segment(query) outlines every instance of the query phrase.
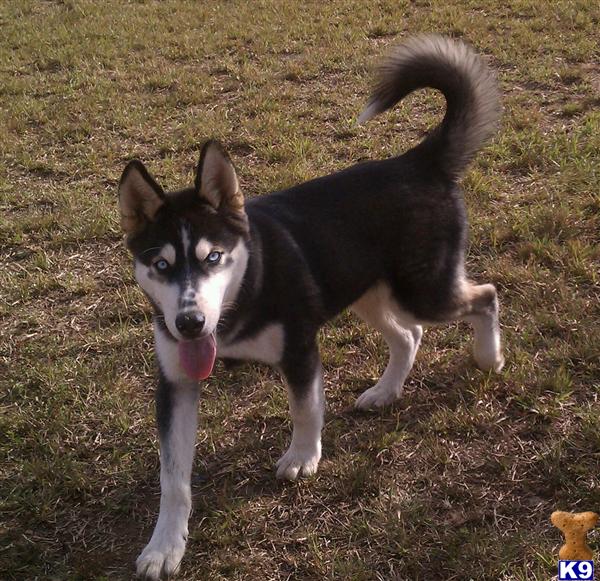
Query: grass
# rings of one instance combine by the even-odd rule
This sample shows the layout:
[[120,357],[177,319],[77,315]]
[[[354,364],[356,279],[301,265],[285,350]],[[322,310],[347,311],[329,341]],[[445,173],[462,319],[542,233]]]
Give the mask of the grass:
[[[506,107],[502,128],[463,180],[472,225],[468,267],[475,280],[494,282],[499,288],[508,365],[500,377],[477,371],[468,356],[469,334],[462,324],[427,331],[402,403],[378,414],[352,411],[353,399],[379,377],[387,359],[382,341],[347,314],[321,332],[328,403],[322,465],[317,476],[291,485],[274,481],[273,464],[286,446],[290,428],[284,391],[275,372],[257,365],[218,371],[203,388],[189,548],[181,568],[181,579],[435,579],[546,580],[555,574],[560,534],[548,522],[552,510],[600,510],[600,196],[600,73],[597,34],[600,12],[591,2],[391,2],[139,2],[26,1],[0,5],[0,383],[0,570],[4,579],[127,579],[133,575],[133,561],[149,537],[158,509],[158,460],[152,401],[154,367],[149,309],[135,285],[119,231],[115,194],[118,177],[128,158],[141,157],[168,189],[190,182],[201,142],[211,136],[222,140],[233,155],[246,193],[253,196],[338,169],[362,158],[388,157],[416,142],[440,116],[442,101],[431,93],[417,94],[391,113],[359,129],[354,122],[368,95],[371,66],[395,43],[414,32],[438,32],[470,40],[498,72]],[[600,540],[597,530],[589,539],[598,555]]]

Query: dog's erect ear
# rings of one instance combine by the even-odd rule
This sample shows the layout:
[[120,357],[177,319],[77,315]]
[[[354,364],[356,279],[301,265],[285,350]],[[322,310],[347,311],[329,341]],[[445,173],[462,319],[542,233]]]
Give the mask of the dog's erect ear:
[[129,236],[141,230],[148,221],[152,221],[160,207],[165,203],[165,196],[164,192],[139,160],[132,160],[126,167],[121,177],[118,190],[122,229]]
[[210,140],[204,145],[201,152],[196,174],[195,185],[197,195],[216,209],[221,208],[244,214],[244,201],[234,167],[229,157],[218,142]]

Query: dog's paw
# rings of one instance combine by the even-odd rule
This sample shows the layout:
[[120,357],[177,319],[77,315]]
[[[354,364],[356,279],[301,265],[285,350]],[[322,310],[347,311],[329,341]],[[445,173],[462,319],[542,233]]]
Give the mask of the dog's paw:
[[401,390],[392,389],[387,386],[378,384],[364,391],[357,399],[354,406],[358,409],[365,410],[385,407],[392,404],[398,400],[401,394]]
[[474,358],[477,365],[482,371],[491,371],[498,373],[503,369],[505,362],[505,358],[501,353],[496,351],[488,352],[481,350],[479,352],[474,350]]
[[310,446],[304,447],[292,444],[289,448],[276,464],[277,470],[276,475],[278,479],[296,480],[299,474],[306,476],[313,475],[317,470],[321,455],[320,441],[316,446]]
[[137,575],[142,578],[157,581],[162,578],[171,576],[176,572],[183,557],[186,545],[186,535],[181,533],[161,533],[157,534],[155,533],[136,561],[136,567]]

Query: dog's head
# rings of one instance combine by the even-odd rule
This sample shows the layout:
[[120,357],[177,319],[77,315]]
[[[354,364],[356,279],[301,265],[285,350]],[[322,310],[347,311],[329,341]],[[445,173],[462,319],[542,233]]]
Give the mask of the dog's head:
[[211,351],[214,363],[214,335],[222,313],[236,296],[247,264],[248,254],[246,245],[248,226],[243,197],[234,168],[228,156],[216,142],[210,141],[203,147],[197,169],[194,187],[174,192],[165,192],[152,177],[141,162],[136,160],[129,163],[122,174],[119,186],[119,198],[122,227],[126,235],[127,245],[134,258],[136,279],[150,300],[171,337],[181,343],[180,353],[187,348],[190,361],[206,358],[201,352]]

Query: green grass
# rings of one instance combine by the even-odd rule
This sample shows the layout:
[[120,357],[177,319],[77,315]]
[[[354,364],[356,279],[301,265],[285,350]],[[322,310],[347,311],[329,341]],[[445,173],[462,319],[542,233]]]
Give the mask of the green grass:
[[[599,8],[588,2],[384,2],[95,2],[67,0],[4,2],[0,7],[0,512],[0,577],[8,579],[127,579],[133,575],[133,561],[149,537],[158,509],[158,459],[153,417],[153,359],[149,308],[133,281],[118,225],[116,182],[128,158],[141,157],[168,189],[189,183],[201,143],[208,137],[220,138],[233,155],[246,194],[256,195],[338,169],[363,158],[388,157],[412,145],[440,118],[442,102],[434,93],[419,94],[363,128],[354,123],[368,95],[372,65],[397,41],[417,32],[438,32],[470,40],[499,73],[505,111],[502,128],[463,180],[472,224],[468,266],[473,278],[498,285],[508,363],[500,377],[478,372],[469,357],[469,332],[463,324],[427,330],[402,403],[378,414],[352,411],[354,398],[377,379],[387,361],[383,341],[346,314],[321,332],[328,403],[322,465],[317,477],[289,485],[274,480],[273,465],[290,437],[285,393],[275,372],[252,364],[229,372],[220,366],[203,390],[189,547],[181,569],[181,579],[436,579],[545,580],[554,575],[560,536],[548,520],[553,509],[600,510],[600,146]],[[598,531],[589,538],[598,555]]]

